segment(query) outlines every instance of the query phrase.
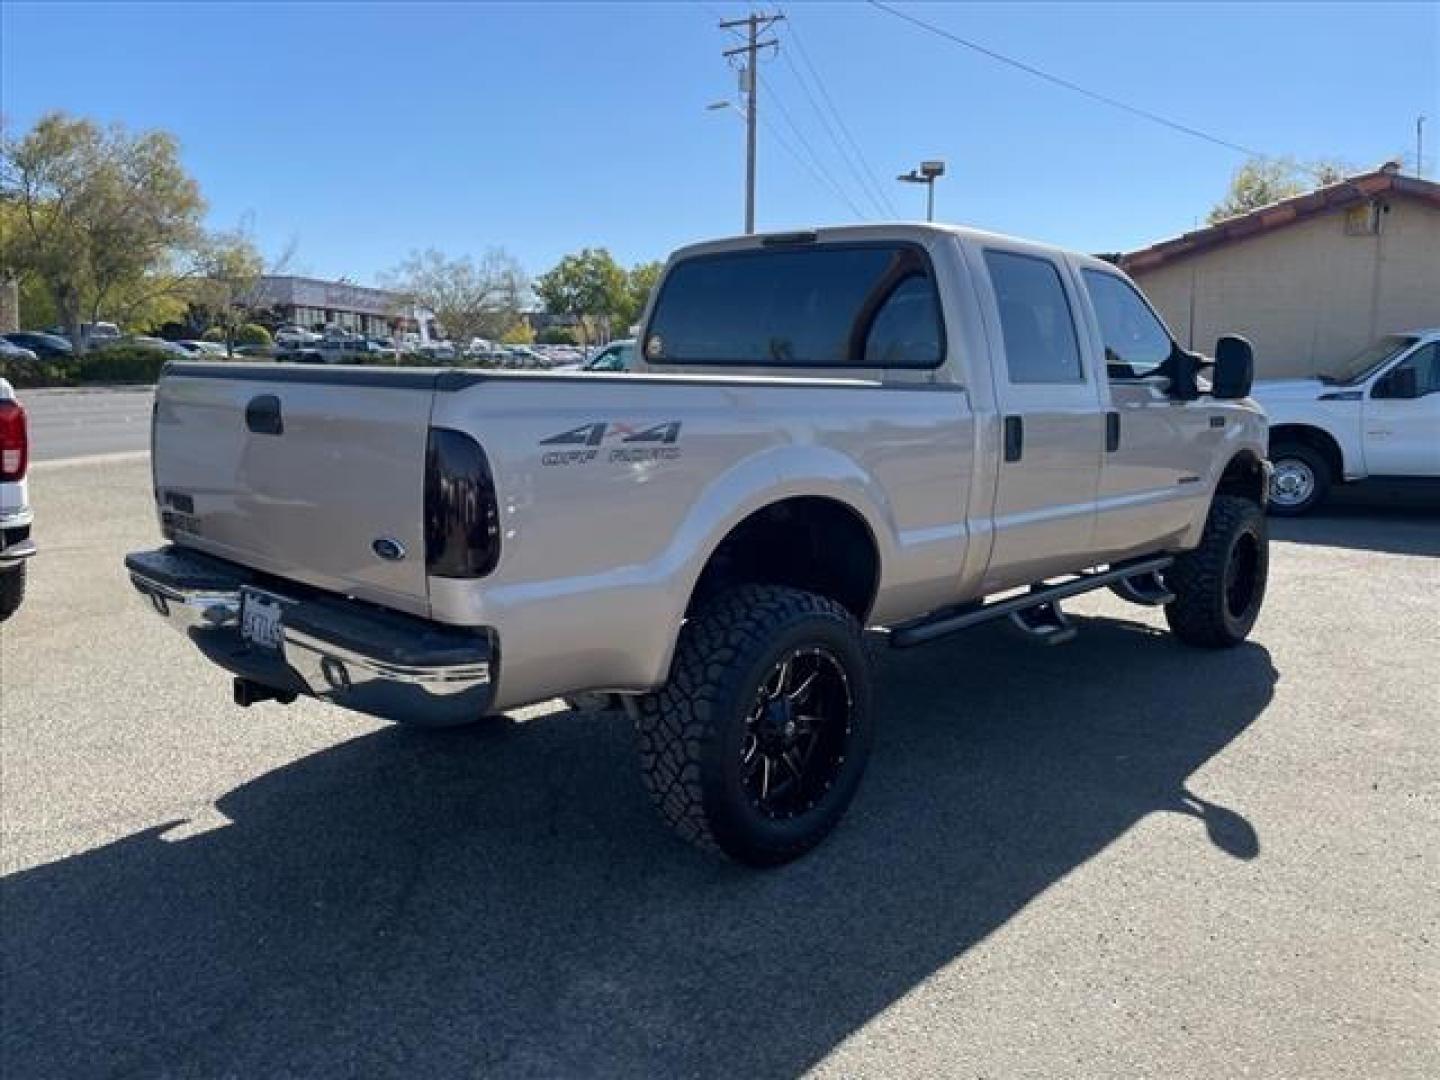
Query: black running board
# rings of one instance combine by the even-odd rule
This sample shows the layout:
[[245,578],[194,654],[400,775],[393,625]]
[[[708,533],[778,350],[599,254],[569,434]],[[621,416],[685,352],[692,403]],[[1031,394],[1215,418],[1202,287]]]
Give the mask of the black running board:
[[[894,628],[888,636],[893,648],[913,647],[982,623],[1039,608],[1048,607],[1057,614],[1056,602],[1141,575],[1153,574],[1168,567],[1174,561],[1170,555],[1138,559],[1113,565],[1102,571],[1088,571],[1056,584],[1038,583],[1027,593],[1001,600],[944,612]],[[1056,641],[1067,640],[1074,632],[1061,618],[1021,619],[1014,620],[1020,628],[1032,633],[1039,627],[1054,625],[1055,630],[1041,630],[1040,635]],[[1060,636],[1062,628],[1071,632]]]

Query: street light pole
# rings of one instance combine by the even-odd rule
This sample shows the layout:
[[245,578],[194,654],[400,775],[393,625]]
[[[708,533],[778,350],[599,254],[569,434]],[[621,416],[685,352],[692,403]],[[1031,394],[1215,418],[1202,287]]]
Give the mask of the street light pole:
[[922,162],[919,168],[897,177],[900,182],[916,184],[925,184],[927,188],[927,205],[926,222],[933,222],[934,214],[934,186],[936,179],[945,174],[946,164],[940,160],[928,160]]

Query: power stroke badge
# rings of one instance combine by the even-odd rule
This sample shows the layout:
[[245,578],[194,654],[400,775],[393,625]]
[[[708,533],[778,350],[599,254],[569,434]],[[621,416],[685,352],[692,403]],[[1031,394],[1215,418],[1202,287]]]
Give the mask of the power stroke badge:
[[542,453],[542,466],[584,465],[599,460],[611,463],[632,463],[677,460],[681,455],[681,447],[677,445],[682,427],[682,421],[670,421],[648,425],[638,425],[609,421],[585,424],[540,440],[540,447],[568,447],[564,449],[547,450]]

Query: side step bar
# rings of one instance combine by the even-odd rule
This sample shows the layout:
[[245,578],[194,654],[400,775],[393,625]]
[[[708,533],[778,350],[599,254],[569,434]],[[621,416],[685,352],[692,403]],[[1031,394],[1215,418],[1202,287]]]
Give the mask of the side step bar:
[[[1002,600],[944,612],[922,620],[905,624],[890,631],[889,640],[893,648],[913,647],[985,622],[1040,608],[1051,609],[1038,618],[1022,616],[1014,621],[1028,633],[1039,627],[1040,636],[1059,642],[1073,636],[1073,628],[1066,624],[1055,605],[1060,600],[1145,575],[1153,575],[1173,563],[1171,555],[1138,559],[1113,565],[1106,570],[1083,572],[1068,580],[1055,584],[1038,583],[1027,593]],[[1146,589],[1146,595],[1155,596]]]

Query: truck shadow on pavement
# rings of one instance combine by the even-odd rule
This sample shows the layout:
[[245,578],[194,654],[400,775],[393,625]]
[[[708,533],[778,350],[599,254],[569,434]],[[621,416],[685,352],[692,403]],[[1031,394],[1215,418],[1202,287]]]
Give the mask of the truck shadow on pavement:
[[[420,733],[388,727],[260,776],[219,800],[226,822],[158,827],[4,880],[3,1074],[18,1076],[171,1075],[668,1075],[788,1077],[803,1071],[938,969],[953,961],[1148,815],[1173,812],[1196,820],[1187,859],[1256,858],[1261,844],[1242,814],[1191,794],[1186,779],[1245,730],[1270,701],[1276,676],[1266,649],[1253,643],[1222,654],[1187,649],[1142,624],[1079,617],[1081,638],[1066,649],[1040,650],[990,628],[881,660],[880,731],[869,776],[848,819],[825,847],[786,869],[759,874],[709,860],[668,837],[644,799],[624,718],[560,713],[522,724],[499,720],[468,732]],[[1176,906],[1192,902],[1184,874],[1176,874]]]

